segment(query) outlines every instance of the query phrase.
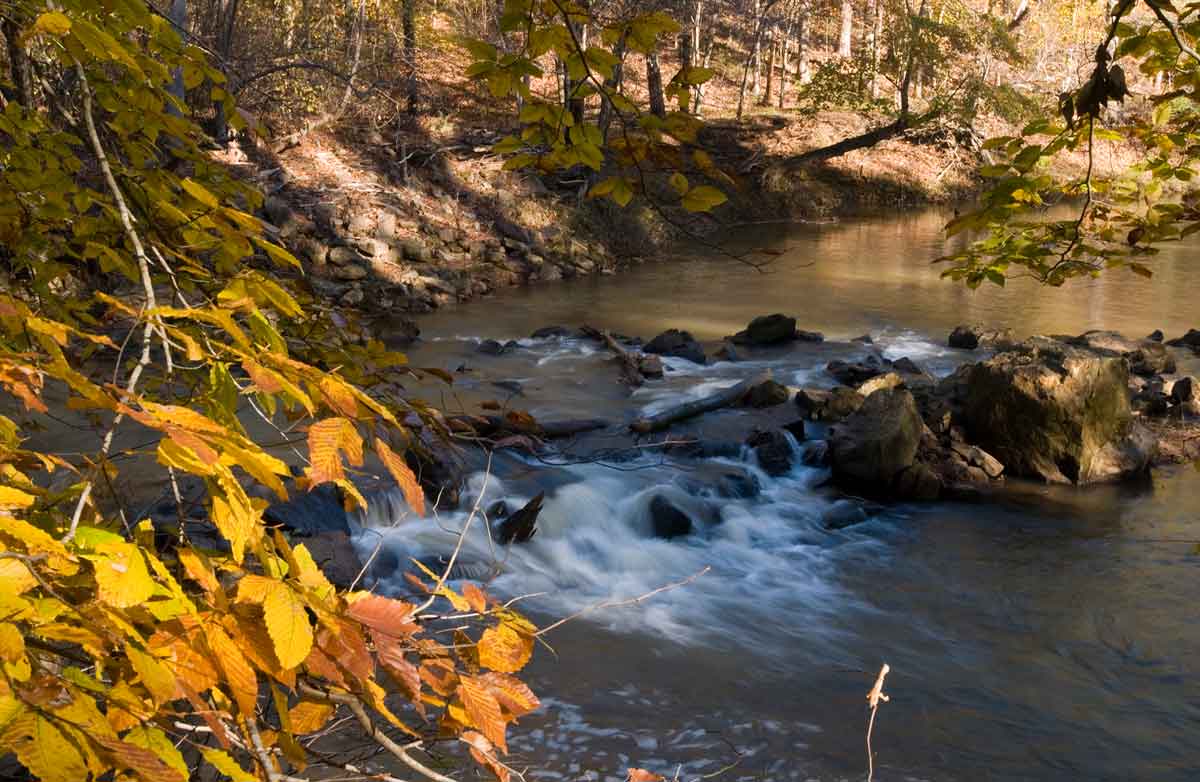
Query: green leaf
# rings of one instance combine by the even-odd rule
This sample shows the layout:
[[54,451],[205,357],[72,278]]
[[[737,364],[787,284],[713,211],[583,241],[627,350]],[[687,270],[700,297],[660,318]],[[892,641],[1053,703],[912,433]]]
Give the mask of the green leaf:
[[682,200],[682,205],[688,212],[706,212],[727,201],[727,196],[715,187],[704,185],[690,189]]

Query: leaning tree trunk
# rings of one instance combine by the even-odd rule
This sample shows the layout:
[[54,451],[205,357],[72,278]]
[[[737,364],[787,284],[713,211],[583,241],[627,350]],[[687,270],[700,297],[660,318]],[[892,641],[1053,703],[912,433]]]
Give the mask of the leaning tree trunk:
[[657,52],[650,52],[646,57],[647,83],[649,94],[649,102],[651,113],[662,118],[666,113],[666,108],[661,70]]
[[841,5],[841,25],[838,52],[838,56],[844,58],[850,58],[852,53],[853,9],[853,0],[842,0]]

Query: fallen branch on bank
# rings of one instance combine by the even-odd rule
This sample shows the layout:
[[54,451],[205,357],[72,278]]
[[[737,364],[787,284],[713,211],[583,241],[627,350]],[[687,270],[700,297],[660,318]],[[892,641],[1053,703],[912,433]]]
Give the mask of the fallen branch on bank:
[[680,403],[657,413],[637,419],[630,424],[630,430],[640,434],[646,434],[663,430],[675,423],[685,420],[738,403],[752,387],[771,379],[771,373],[767,371],[746,379],[732,386],[705,397]]

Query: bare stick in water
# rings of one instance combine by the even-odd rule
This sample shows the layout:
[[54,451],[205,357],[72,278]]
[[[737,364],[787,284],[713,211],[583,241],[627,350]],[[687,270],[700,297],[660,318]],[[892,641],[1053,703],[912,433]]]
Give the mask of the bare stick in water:
[[638,604],[658,594],[690,583],[709,571],[712,566],[705,566],[699,571],[684,579],[661,586],[637,597],[624,600],[607,600],[588,606],[537,631],[534,635],[539,637],[577,618],[593,611],[601,609],[626,606]]
[[890,671],[890,666],[884,662],[881,668],[876,681],[874,685],[867,695],[868,704],[871,711],[866,736],[866,740],[868,759],[868,773],[867,782],[873,782],[873,754],[871,743],[873,725],[880,702],[889,702],[889,696],[883,692],[884,679]]

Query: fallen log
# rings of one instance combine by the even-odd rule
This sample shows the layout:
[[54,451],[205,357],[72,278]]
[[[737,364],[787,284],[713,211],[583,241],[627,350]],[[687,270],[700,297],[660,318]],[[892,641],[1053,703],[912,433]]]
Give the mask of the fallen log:
[[768,371],[744,380],[733,386],[705,397],[680,403],[657,413],[637,419],[630,424],[630,430],[640,434],[646,434],[663,430],[675,423],[725,407],[733,405],[740,401],[751,388],[771,378],[772,374]]
[[639,386],[643,383],[644,379],[638,358],[623,347],[606,331],[597,329],[590,326],[584,325],[580,330],[587,337],[601,341],[614,353],[620,364],[622,380],[628,385],[635,387]]
[[542,436],[548,439],[557,439],[571,437],[575,435],[602,429],[609,425],[608,421],[601,419],[568,419],[556,421],[539,421]]

